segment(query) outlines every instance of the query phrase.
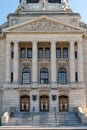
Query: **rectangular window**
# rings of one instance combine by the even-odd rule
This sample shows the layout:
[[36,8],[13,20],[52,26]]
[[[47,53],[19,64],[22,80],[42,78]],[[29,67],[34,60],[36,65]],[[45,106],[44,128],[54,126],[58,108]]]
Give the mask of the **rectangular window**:
[[79,73],[75,72],[75,80],[77,83],[78,79],[78,74]]
[[30,78],[30,73],[23,73],[23,84],[30,84],[30,80],[31,76]]
[[68,58],[68,48],[63,48],[63,58]]
[[56,51],[56,58],[61,58],[61,48],[57,48]]
[[11,74],[11,82],[13,82],[13,71]]
[[46,48],[45,51],[45,58],[50,58],[50,48]]
[[11,55],[12,60],[14,57],[14,52],[12,50]]
[[20,58],[24,59],[26,57],[26,53],[25,48],[21,48],[20,51]]
[[66,73],[60,73],[58,74],[59,82],[57,83],[62,84],[67,84],[66,75],[67,77]]
[[38,57],[39,59],[43,58],[43,48],[39,48],[38,53]]
[[28,48],[27,51],[27,58],[32,58],[32,48]]
[[77,59],[77,51],[75,51],[75,59]]

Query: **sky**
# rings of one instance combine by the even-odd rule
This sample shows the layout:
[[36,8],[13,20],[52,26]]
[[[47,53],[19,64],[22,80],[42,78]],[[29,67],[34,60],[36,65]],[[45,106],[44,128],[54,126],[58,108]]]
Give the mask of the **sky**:
[[[14,13],[18,6],[19,2],[19,0],[0,0],[0,25],[7,21],[7,15],[10,13]],[[73,11],[73,12],[78,13],[80,13],[81,17],[83,18],[80,20],[86,23],[87,23],[87,0],[68,0],[69,4]]]

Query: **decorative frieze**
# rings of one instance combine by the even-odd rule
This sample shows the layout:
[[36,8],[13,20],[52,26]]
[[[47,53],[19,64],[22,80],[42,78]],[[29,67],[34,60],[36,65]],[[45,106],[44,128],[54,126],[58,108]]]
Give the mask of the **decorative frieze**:
[[22,32],[53,32],[68,31],[79,31],[79,29],[66,25],[57,21],[54,21],[44,17],[42,18],[41,18],[37,20],[31,22],[23,25],[21,26],[16,27],[12,29],[9,30],[12,31],[15,32],[13,31]]

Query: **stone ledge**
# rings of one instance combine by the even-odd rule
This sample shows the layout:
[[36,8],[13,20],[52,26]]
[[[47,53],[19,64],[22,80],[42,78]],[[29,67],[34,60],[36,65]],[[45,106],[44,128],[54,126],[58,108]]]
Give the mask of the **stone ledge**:
[[[58,83],[50,84],[36,84],[38,83],[34,84],[21,85],[19,84],[12,84],[8,83],[10,84],[3,84],[3,89],[19,89],[17,90],[26,89],[34,89],[32,88],[41,89],[53,89],[51,88],[60,89],[86,89],[86,84],[84,83],[78,83],[64,84],[56,84]],[[34,85],[34,86],[33,87],[33,85]]]

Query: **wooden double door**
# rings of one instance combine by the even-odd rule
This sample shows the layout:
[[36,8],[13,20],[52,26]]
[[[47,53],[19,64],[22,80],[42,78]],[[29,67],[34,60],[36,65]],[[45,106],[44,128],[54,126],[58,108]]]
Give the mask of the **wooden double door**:
[[68,97],[66,96],[60,96],[59,99],[59,111],[64,112],[64,111],[68,111]]
[[20,101],[20,111],[29,111],[30,109],[30,97],[28,96],[21,96]]
[[48,112],[49,110],[49,97],[45,95],[41,96],[40,96],[39,102],[40,100],[40,111],[43,112]]

